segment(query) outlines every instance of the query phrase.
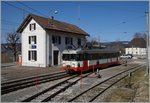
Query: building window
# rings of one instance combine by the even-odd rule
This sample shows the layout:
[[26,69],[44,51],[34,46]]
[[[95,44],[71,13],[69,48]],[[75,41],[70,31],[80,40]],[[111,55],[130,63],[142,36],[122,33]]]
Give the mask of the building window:
[[52,36],[52,43],[55,44],[61,44],[61,37],[59,36]]
[[36,36],[29,36],[29,44],[36,44]]
[[37,51],[28,51],[28,60],[31,61],[37,61]]
[[73,38],[69,37],[65,37],[65,44],[68,45],[66,44],[71,44],[72,46],[73,42]]
[[81,39],[79,37],[77,42],[78,46],[81,46]]
[[30,23],[30,31],[35,30],[36,30],[36,23],[32,23],[31,25]]
[[138,52],[135,53],[138,54]]

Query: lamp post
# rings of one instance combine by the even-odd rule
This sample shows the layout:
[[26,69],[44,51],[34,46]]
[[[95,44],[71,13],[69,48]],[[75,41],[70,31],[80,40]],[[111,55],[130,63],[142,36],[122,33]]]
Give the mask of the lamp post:
[[[54,12],[53,10],[53,13],[54,15],[59,13],[58,12],[56,9]],[[51,18],[54,19],[54,16],[52,14]]]

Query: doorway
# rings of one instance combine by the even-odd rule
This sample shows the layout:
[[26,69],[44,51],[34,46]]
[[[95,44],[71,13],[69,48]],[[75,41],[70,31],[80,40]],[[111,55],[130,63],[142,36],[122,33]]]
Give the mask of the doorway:
[[54,58],[53,63],[54,65],[58,65],[58,55],[59,51],[58,50],[54,50],[56,51],[53,51],[53,56]]

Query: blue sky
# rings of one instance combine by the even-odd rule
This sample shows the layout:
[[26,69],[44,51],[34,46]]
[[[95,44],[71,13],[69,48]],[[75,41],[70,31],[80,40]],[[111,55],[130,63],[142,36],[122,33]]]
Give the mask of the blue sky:
[[[95,38],[101,41],[117,41],[115,40],[124,41],[130,41],[133,37],[134,33],[138,32],[142,32],[142,33],[146,31],[146,28],[145,11],[148,11],[148,6],[149,6],[147,1],[116,1],[104,1],[106,2],[100,1],[69,1],[58,2],[54,1],[29,1],[18,3],[20,2],[14,1],[4,1],[6,2],[1,2],[1,35],[2,33],[1,38],[2,38],[1,42],[5,42],[5,40],[7,33],[11,32],[16,31],[16,30],[22,22],[24,17],[31,13],[43,16],[50,17],[53,15],[55,19],[73,24],[77,25],[78,26],[90,34],[90,38]],[[26,4],[24,5],[26,5],[32,8],[30,8],[26,7],[20,3]],[[54,13],[57,9],[58,13],[54,15]],[[30,9],[33,8],[34,10]],[[24,13],[23,11],[24,8]],[[37,12],[34,11],[36,10]],[[80,17],[80,22],[79,20]]]

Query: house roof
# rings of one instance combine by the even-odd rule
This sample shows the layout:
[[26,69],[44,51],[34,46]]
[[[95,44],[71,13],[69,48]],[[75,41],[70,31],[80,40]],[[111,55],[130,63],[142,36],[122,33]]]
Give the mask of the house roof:
[[146,48],[146,41],[142,38],[133,38],[129,43],[129,47],[137,47]]
[[40,16],[32,14],[29,14],[27,17],[20,26],[17,31],[17,32],[21,33],[27,25],[32,18],[43,28],[45,29],[59,31],[63,32],[67,32],[77,34],[88,36],[89,36],[89,34],[80,28],[75,25],[64,22],[63,22],[56,20],[55,20],[51,18],[47,18]]

